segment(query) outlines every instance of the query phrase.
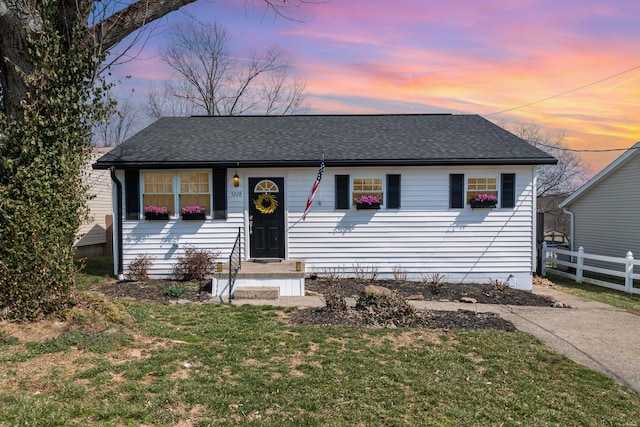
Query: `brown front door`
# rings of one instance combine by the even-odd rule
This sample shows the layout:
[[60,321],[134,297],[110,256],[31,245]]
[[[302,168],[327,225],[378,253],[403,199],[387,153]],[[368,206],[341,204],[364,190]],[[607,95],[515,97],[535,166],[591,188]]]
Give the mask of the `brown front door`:
[[284,187],[284,178],[249,178],[249,208],[250,258],[285,258],[284,220],[285,216]]

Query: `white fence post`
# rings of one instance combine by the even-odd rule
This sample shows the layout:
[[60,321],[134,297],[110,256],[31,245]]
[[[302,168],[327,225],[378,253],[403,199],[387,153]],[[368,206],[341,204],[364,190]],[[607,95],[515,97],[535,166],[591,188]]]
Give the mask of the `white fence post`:
[[582,283],[583,274],[584,256],[584,248],[581,246],[578,251],[577,263],[576,272],[576,282],[578,283]]
[[541,264],[541,275],[542,277],[546,277],[546,269],[547,249],[547,244],[545,240],[542,245]]
[[626,255],[626,264],[625,273],[626,271],[625,284],[626,292],[631,294],[633,286],[633,262],[634,258],[632,252],[628,251]]

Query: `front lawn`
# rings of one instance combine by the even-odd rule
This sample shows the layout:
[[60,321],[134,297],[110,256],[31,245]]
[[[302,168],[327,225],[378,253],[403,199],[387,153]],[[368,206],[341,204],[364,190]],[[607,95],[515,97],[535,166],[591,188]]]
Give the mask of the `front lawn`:
[[[416,329],[371,329],[339,326],[297,327],[286,323],[292,309],[205,304],[167,305],[115,300],[83,293],[83,303],[64,318],[29,324],[0,323],[0,427],[17,425],[160,426],[234,426],[238,425],[285,426],[343,426],[488,425],[637,426],[640,419],[640,396],[605,376],[581,366],[560,355],[529,334],[497,331],[455,331]],[[92,260],[80,275],[84,290],[112,280],[107,260]]]
[[640,418],[640,396],[603,375],[589,370],[556,353],[530,335],[521,332],[372,329],[341,327],[292,327],[285,322],[290,310],[262,307],[203,304],[167,306],[129,302],[111,304],[105,312],[124,310],[130,318],[118,324],[82,320],[71,327],[55,322],[27,325],[2,324],[0,335],[0,426],[19,425],[155,425],[214,426],[227,425],[293,426],[446,425],[637,425]]

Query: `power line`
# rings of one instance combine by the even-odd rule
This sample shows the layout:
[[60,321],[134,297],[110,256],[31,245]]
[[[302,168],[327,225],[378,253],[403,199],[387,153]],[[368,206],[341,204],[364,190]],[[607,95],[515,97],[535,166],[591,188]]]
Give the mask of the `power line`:
[[552,96],[548,97],[525,104],[488,114],[486,115],[489,116],[496,115],[512,111],[534,105],[569,94],[589,87],[603,82],[611,79],[625,74],[635,70],[640,69],[640,65],[639,65],[626,70],[609,76],[582,86],[565,91]]
[[575,152],[580,153],[593,153],[610,152],[625,151],[635,149],[639,149],[640,147],[619,148],[611,149],[573,149],[564,147],[560,147],[543,143],[531,141],[526,141],[535,146],[539,146],[556,150],[563,151]]

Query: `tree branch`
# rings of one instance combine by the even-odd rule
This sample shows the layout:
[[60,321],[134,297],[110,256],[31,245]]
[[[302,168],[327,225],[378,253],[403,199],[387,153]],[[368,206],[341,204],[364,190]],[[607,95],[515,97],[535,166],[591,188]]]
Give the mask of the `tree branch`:
[[87,39],[85,40],[88,44],[95,43],[101,43],[104,50],[108,50],[130,34],[147,24],[156,20],[178,9],[183,6],[194,2],[196,0],[157,0],[152,2],[140,0],[119,11],[93,26],[87,34]]

